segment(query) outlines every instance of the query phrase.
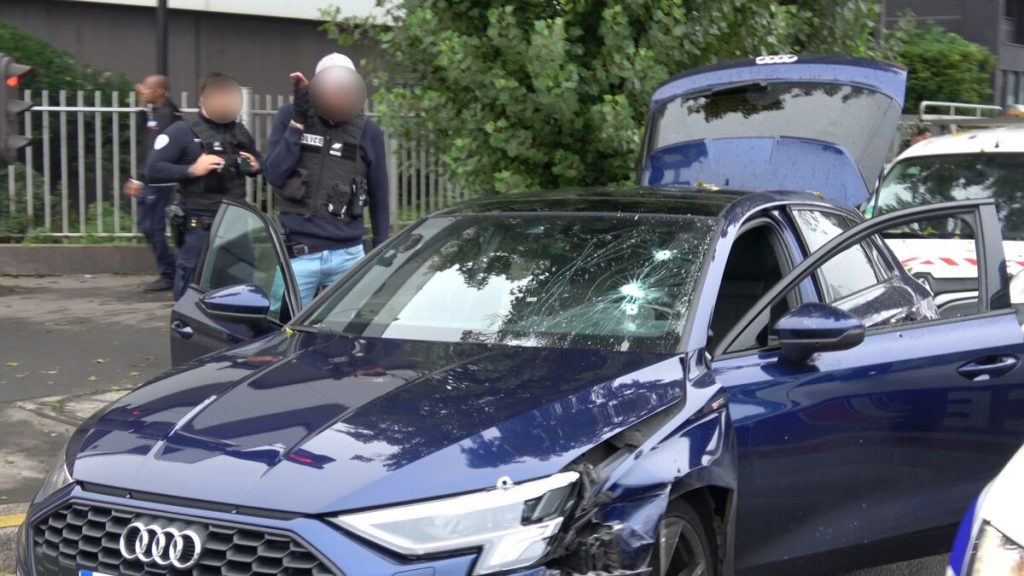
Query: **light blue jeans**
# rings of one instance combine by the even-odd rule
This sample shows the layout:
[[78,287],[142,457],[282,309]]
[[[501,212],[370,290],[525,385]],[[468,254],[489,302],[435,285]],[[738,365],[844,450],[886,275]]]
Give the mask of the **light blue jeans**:
[[362,244],[349,248],[330,250],[292,258],[290,262],[300,293],[303,308],[307,307],[313,300],[318,290],[329,286],[365,256]]

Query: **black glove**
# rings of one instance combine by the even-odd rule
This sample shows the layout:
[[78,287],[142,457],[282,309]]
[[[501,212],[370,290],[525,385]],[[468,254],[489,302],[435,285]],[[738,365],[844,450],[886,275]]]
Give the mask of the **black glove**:
[[311,109],[311,103],[308,83],[303,83],[295,82],[293,90],[293,111],[292,120],[298,124],[304,125],[308,119],[308,115]]

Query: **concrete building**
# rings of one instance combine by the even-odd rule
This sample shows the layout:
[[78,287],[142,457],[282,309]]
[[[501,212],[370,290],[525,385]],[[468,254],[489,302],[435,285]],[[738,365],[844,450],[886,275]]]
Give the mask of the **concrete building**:
[[[287,94],[290,90],[288,74],[296,69],[311,75],[316,60],[326,53],[340,48],[319,29],[319,9],[333,5],[341,6],[343,14],[360,17],[375,15],[374,0],[169,0],[169,73],[175,94],[183,90],[193,93],[204,75],[212,71],[231,73],[261,94]],[[15,25],[73,54],[84,63],[97,68],[123,73],[133,80],[154,72],[156,59],[156,0],[1,0],[0,20]],[[343,50],[358,62],[370,52],[366,44]]]
[[1001,105],[1024,103],[1024,0],[883,0],[887,26],[893,25],[904,12],[910,10],[920,22],[930,21],[964,37],[968,40],[988,47],[998,58],[997,70],[993,80],[994,103]]

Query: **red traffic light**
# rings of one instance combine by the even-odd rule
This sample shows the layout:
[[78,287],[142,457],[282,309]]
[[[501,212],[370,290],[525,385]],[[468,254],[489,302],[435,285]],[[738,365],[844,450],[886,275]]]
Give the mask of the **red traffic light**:
[[13,76],[6,79],[6,83],[7,87],[12,88],[18,88],[20,76]]

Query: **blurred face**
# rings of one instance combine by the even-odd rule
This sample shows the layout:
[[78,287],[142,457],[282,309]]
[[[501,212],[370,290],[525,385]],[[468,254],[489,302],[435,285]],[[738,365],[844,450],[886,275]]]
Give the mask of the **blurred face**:
[[241,112],[242,104],[242,97],[241,88],[234,84],[217,86],[208,86],[200,99],[200,105],[205,116],[217,123],[226,124],[236,120]]
[[164,98],[165,92],[162,83],[159,79],[152,77],[148,77],[135,86],[139,99],[140,103],[144,105],[159,102]]
[[325,69],[315,76],[310,84],[310,93],[311,101],[316,111],[321,117],[334,122],[343,122],[352,119],[363,109],[366,98],[366,87],[362,77],[355,71],[347,67],[334,66]]

